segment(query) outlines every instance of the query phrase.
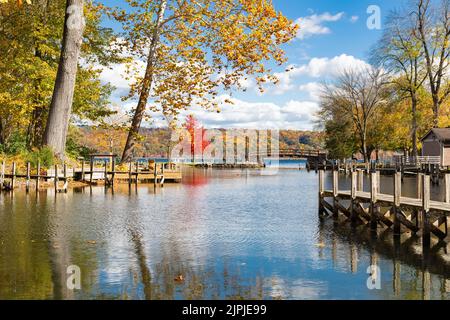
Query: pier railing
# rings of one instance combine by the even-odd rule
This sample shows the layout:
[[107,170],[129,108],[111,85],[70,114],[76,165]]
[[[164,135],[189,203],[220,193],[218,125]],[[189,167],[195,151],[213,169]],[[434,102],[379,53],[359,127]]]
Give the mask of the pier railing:
[[364,179],[364,171],[360,170],[351,172],[351,185],[349,190],[340,190],[339,185],[339,171],[332,171],[332,190],[325,190],[325,171],[319,170],[319,215],[331,216],[336,219],[345,218],[355,224],[368,224],[372,230],[376,231],[378,227],[392,228],[395,235],[399,235],[406,230],[416,234],[420,232],[424,246],[429,246],[432,234],[442,241],[448,237],[447,218],[450,214],[450,173],[444,176],[445,201],[436,201],[431,199],[430,176],[419,173],[417,181],[417,194],[413,197],[407,197],[402,194],[402,181],[400,172],[395,173],[392,180],[394,190],[392,194],[385,194],[380,192],[380,172],[371,172],[368,176],[370,180],[370,191],[363,191]]

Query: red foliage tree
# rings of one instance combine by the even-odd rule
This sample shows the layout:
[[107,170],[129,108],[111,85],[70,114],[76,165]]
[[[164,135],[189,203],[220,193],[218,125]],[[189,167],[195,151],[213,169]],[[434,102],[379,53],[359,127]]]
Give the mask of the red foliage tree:
[[188,115],[185,121],[184,128],[189,132],[191,144],[191,150],[192,162],[195,162],[195,159],[201,154],[203,162],[203,154],[205,150],[210,144],[211,142],[205,139],[206,137],[206,131],[193,115]]

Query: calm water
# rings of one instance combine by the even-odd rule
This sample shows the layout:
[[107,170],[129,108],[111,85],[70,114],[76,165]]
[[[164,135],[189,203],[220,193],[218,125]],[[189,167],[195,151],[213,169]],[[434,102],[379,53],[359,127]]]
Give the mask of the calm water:
[[[182,184],[167,185],[162,189],[143,185],[129,189],[126,185],[107,190],[102,187],[86,188],[55,196],[53,192],[2,194],[0,198],[0,299],[192,299],[222,299],[237,298],[272,299],[449,299],[450,285],[449,256],[442,247],[423,262],[418,241],[404,238],[401,245],[394,245],[389,232],[381,233],[375,241],[365,229],[353,230],[346,224],[334,224],[331,219],[319,220],[317,213],[317,175],[298,170],[282,170],[276,175],[262,175],[256,170],[232,170],[186,169]],[[69,291],[66,286],[68,265],[77,265],[81,268],[82,290]],[[380,266],[381,290],[367,289],[367,269],[372,262]],[[390,184],[386,179],[384,188],[389,188]]]

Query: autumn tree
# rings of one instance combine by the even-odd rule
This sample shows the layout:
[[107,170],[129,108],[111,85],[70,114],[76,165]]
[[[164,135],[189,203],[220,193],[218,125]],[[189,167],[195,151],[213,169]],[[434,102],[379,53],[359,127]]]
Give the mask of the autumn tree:
[[424,60],[424,52],[422,44],[415,35],[417,22],[409,14],[408,10],[393,11],[388,18],[384,30],[383,35],[373,51],[372,60],[384,68],[392,74],[396,74],[391,79],[399,94],[398,96],[403,99],[408,99],[410,104],[411,122],[411,137],[412,153],[416,158],[418,155],[418,114],[419,92],[422,88],[427,76]]
[[[15,136],[20,137],[22,146],[30,150],[41,145],[47,120],[59,62],[62,34],[62,28],[65,18],[66,0],[47,1],[43,0],[34,0],[30,4],[18,6],[14,0],[0,5],[0,49],[2,56],[0,63],[0,143],[7,152]],[[85,7],[85,15],[86,25],[80,55],[84,63],[78,63],[78,69],[71,112],[72,120],[79,122],[85,119],[95,121],[110,114],[108,97],[113,89],[110,85],[101,83],[99,79],[102,66],[121,61],[117,53],[109,47],[116,37],[111,29],[100,27],[101,13],[99,6],[89,2]]]
[[189,133],[192,162],[195,162],[196,158],[201,155],[203,161],[203,155],[206,148],[210,145],[210,141],[206,140],[206,129],[201,126],[201,125],[193,115],[188,115],[183,126],[187,131]]
[[140,1],[126,0],[132,9],[130,12],[117,8],[111,11],[112,15],[123,24],[125,51],[133,53],[137,61],[145,62],[145,72],[140,74],[135,67],[130,67],[130,73],[136,81],[132,85],[129,98],[138,96],[138,102],[134,112],[126,145],[123,152],[122,161],[129,161],[142,123],[146,116],[147,103],[151,97],[151,110],[157,110],[176,118],[179,112],[195,104],[210,110],[219,111],[220,105],[218,94],[221,89],[228,90],[241,87],[242,79],[249,76],[254,77],[261,89],[263,83],[276,80],[264,63],[271,60],[279,64],[286,61],[283,50],[279,47],[295,37],[297,26],[274,9],[270,0],[145,0]]
[[78,65],[78,59],[80,54],[84,28],[85,27],[84,14],[84,0],[67,0],[66,4],[64,29],[60,59],[52,98],[47,122],[43,140],[43,144],[52,148],[55,153],[58,157],[63,158],[65,153],[65,148],[67,135],[71,113]]
[[380,109],[386,102],[384,92],[386,85],[386,76],[381,69],[370,67],[365,67],[358,69],[349,69],[342,72],[333,83],[323,85],[321,97],[321,110],[327,114],[340,114],[350,121],[356,135],[360,149],[365,161],[369,160],[374,149],[373,144],[369,144],[370,135],[373,134],[370,129]]
[[417,20],[417,23],[415,35],[422,44],[428,78],[428,85],[431,93],[433,104],[433,115],[434,113],[433,123],[436,128],[439,124],[439,118],[442,105],[448,97],[450,93],[449,71],[450,63],[450,48],[449,44],[450,38],[450,0],[445,0],[441,1],[441,5],[437,7],[433,7],[430,0],[416,0],[415,10],[412,12]]

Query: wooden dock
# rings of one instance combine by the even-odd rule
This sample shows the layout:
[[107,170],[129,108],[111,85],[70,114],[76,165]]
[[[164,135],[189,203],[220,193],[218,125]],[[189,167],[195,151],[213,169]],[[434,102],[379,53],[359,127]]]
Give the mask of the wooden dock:
[[370,192],[363,191],[364,171],[360,170],[351,172],[351,190],[339,190],[339,179],[340,175],[338,171],[332,171],[332,190],[325,190],[325,171],[319,170],[319,216],[330,216],[336,219],[344,219],[349,221],[354,225],[368,225],[374,232],[379,228],[391,228],[396,236],[407,231],[421,236],[424,248],[429,248],[432,235],[440,241],[445,241],[448,235],[448,218],[450,214],[450,174],[445,174],[445,201],[435,201],[430,199],[430,175],[418,174],[417,197],[407,197],[402,195],[402,181],[400,172],[395,173],[393,177],[394,194],[384,194],[380,192],[380,171],[372,172],[367,176],[370,181]]
[[18,186],[18,181],[24,182],[27,193],[31,190],[33,184],[34,189],[38,190],[43,186],[43,182],[47,183],[51,182],[56,193],[63,192],[67,192],[70,181],[76,181],[92,185],[103,184],[106,186],[114,186],[115,183],[128,182],[129,184],[148,183],[153,183],[163,186],[167,182],[180,182],[182,178],[182,172],[180,164],[168,163],[151,163],[150,161],[146,164],[137,162],[128,164],[128,170],[124,171],[118,170],[114,160],[110,162],[106,161],[101,162],[91,160],[88,164],[83,160],[79,165],[70,168],[65,164],[61,166],[55,165],[50,169],[42,169],[40,163],[33,169],[29,161],[26,165],[26,169],[19,170],[17,165],[14,161],[9,167],[3,160],[0,169],[0,190],[5,191],[14,191]]

